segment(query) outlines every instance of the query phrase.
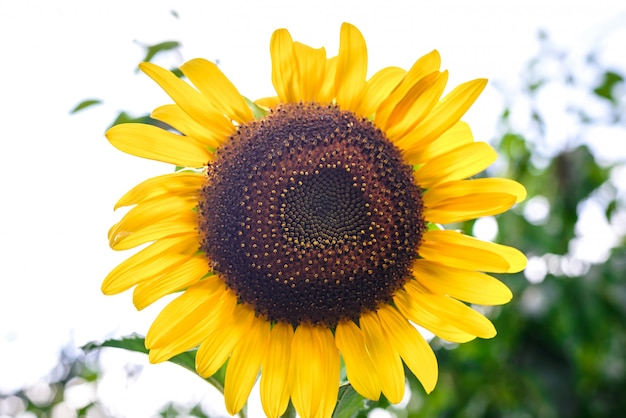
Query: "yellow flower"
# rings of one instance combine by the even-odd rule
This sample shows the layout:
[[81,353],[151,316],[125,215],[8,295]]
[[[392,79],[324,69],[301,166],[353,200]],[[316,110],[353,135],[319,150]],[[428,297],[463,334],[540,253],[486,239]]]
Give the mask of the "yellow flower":
[[449,73],[440,70],[440,57],[436,50],[417,60],[409,71],[387,66],[367,80],[367,49],[360,31],[349,23],[341,27],[339,55],[327,59],[325,51],[293,41],[286,29],[276,30],[271,40],[272,80],[278,96],[248,102],[213,63],[197,58],[179,68],[194,87],[154,64],[142,63],[139,68],[158,83],[175,102],[155,109],[151,117],[173,127],[169,131],[150,125],[129,123],[115,126],[106,133],[110,143],[126,153],[189,168],[150,179],[131,189],[115,206],[134,206],[109,232],[110,246],[117,251],[152,243],[115,268],[103,282],[103,293],[116,294],[135,286],[133,300],[138,310],[173,292],[183,292],[161,311],[146,336],[151,362],[160,362],[199,346],[195,363],[200,376],[211,376],[228,360],[225,378],[225,402],[229,413],[237,413],[244,405],[260,371],[261,400],[265,413],[272,418],[283,414],[290,399],[301,417],[330,417],[335,406],[340,382],[340,356],[350,383],[364,397],[377,400],[382,392],[392,404],[402,400],[405,384],[403,362],[429,393],[435,387],[438,373],[435,355],[413,324],[424,327],[445,340],[460,343],[497,334],[490,321],[463,302],[487,305],[508,303],[512,296],[506,285],[482,272],[511,273],[523,270],[527,259],[519,251],[435,226],[501,213],[525,198],[525,188],[512,180],[488,178],[470,179],[497,159],[494,150],[486,143],[476,142],[462,117],[486,85],[484,78],[464,83],[442,97]]

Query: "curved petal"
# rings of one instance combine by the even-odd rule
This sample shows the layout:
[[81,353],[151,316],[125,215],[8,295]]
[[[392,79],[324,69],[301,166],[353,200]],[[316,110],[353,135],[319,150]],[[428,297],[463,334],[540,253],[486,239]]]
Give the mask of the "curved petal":
[[195,215],[192,211],[188,218],[166,219],[136,230],[130,231],[123,228],[116,228],[110,239],[110,247],[117,251],[129,249],[153,241],[169,237],[185,235],[192,231],[197,227],[197,220]]
[[190,197],[197,196],[204,182],[204,175],[197,173],[178,172],[150,178],[137,185],[130,190],[119,199],[114,208],[117,209],[120,207],[138,204],[151,201],[158,198],[177,196],[182,197]]
[[173,344],[191,328],[202,322],[205,318],[209,317],[215,306],[215,302],[219,299],[224,291],[223,283],[217,279],[206,280],[195,285],[173,300],[162,310],[152,324],[146,336],[145,344],[148,349],[161,348]]
[[429,189],[439,183],[455,180],[465,179],[478,173],[484,170],[497,159],[497,154],[489,144],[482,142],[474,142],[460,147],[429,161],[413,173],[417,184],[424,188]]
[[366,349],[363,335],[361,331],[354,322],[348,320],[340,322],[336,327],[335,334],[336,345],[341,352],[345,364],[347,377],[349,381],[356,391],[366,398],[373,400],[378,400],[381,392],[381,386],[372,360]]
[[[230,315],[222,315],[219,322],[221,326],[216,327],[213,333],[206,338],[201,344],[196,355],[196,370],[199,375],[203,377],[210,377],[224,364],[232,352],[235,346],[239,343],[242,338],[250,332],[252,322],[254,318],[254,311],[245,305],[238,304]],[[231,291],[224,293],[236,302],[236,297]]]
[[405,77],[401,80],[388,96],[380,105],[376,111],[375,121],[378,126],[387,126],[387,120],[396,106],[419,81],[429,74],[439,71],[441,60],[438,52],[434,49],[431,53],[427,54],[416,61],[410,70],[406,73]]
[[257,377],[261,362],[265,354],[270,334],[270,323],[264,319],[254,318],[248,332],[234,349],[228,363],[226,370],[224,385],[224,394],[226,409],[232,415],[237,414],[245,404]]
[[377,315],[372,312],[367,312],[360,317],[360,327],[363,332],[365,344],[377,371],[383,393],[391,403],[399,403],[403,398],[405,386],[405,377],[401,359],[397,351],[385,335]]
[[179,265],[185,262],[197,252],[199,244],[199,236],[195,231],[188,234],[171,238],[166,238],[159,240],[130,257],[114,268],[106,277],[102,285],[102,292],[107,295],[118,294],[141,282],[154,278],[171,268]]
[[204,59],[193,59],[183,64],[180,69],[184,74],[212,104],[212,107],[229,118],[236,121],[241,125],[254,119],[251,111],[237,89],[215,64]]
[[515,273],[525,269],[527,258],[518,250],[508,246],[482,241],[470,236],[464,235],[458,232],[449,230],[432,230],[425,233],[419,248],[419,255],[425,259],[445,265],[462,269],[501,273]]
[[291,356],[291,346],[294,332],[291,324],[282,322],[278,322],[273,327],[270,334],[270,340],[265,357],[262,364],[262,372],[260,384],[261,401],[264,411],[269,418],[277,418],[283,414],[288,406],[290,394],[289,393],[289,360]]
[[447,295],[466,302],[484,305],[499,305],[509,302],[512,298],[512,294],[508,287],[498,280],[488,275],[478,272],[446,266],[423,259],[420,259],[415,261],[412,267],[413,275],[417,281],[432,292],[441,295]]
[[227,138],[234,134],[236,129],[232,123],[230,118],[225,117],[222,113],[215,110],[211,102],[208,98],[171,72],[154,64],[147,62],[139,64],[139,68],[147,75],[160,85],[181,109],[200,124],[221,137]]
[[444,340],[457,343],[464,343],[472,340],[477,337],[459,329],[441,318],[426,310],[420,305],[418,300],[413,300],[409,294],[404,290],[399,290],[394,296],[394,302],[400,313],[406,318],[436,335],[438,337]]
[[495,178],[484,178],[480,179],[453,181],[436,185],[424,194],[424,216],[428,221],[443,224],[464,221],[480,217],[494,215],[504,212],[517,203],[523,200],[526,196],[525,188],[520,184],[512,180]]
[[435,294],[426,289],[415,280],[410,280],[404,287],[409,296],[428,311],[461,330],[481,338],[493,338],[496,334],[496,330],[492,323],[484,316],[463,303],[449,297]]
[[432,349],[417,330],[403,317],[399,314],[397,310],[389,305],[384,304],[378,309],[377,313],[384,331],[388,339],[397,350],[407,366],[418,379],[421,383],[427,393],[431,393],[437,383],[438,375],[438,371],[437,360]]
[[319,88],[322,84],[325,76],[326,60],[326,52],[324,48],[316,49],[298,42],[294,42],[294,49],[299,67],[300,81],[299,85],[300,95],[300,100],[310,102],[319,102],[318,98]]
[[167,295],[183,290],[192,285],[200,281],[210,270],[208,263],[204,256],[196,256],[190,258],[185,262],[170,269],[164,270],[159,276],[138,284],[133,293],[133,303],[138,310],[142,310],[157,300]]
[[159,107],[153,110],[150,116],[154,119],[165,123],[184,135],[187,138],[195,140],[204,148],[216,148],[227,140],[228,137],[221,136],[211,131],[193,119],[176,104],[167,104]]
[[406,75],[406,71],[397,67],[386,67],[374,74],[366,83],[362,90],[355,106],[354,112],[358,115],[367,118],[372,116],[383,101],[388,97],[391,92],[398,84],[402,78]]
[[465,113],[471,106],[483,90],[487,83],[487,79],[477,79],[460,85],[447,95],[436,105],[425,119],[407,136],[397,143],[398,148],[410,150],[416,147],[421,148],[432,142],[438,137],[460,120]]
[[465,122],[459,121],[441,135],[434,141],[424,147],[415,149],[411,151],[405,151],[402,153],[405,161],[412,165],[420,165],[430,160],[445,154],[464,145],[475,142],[469,125]]
[[448,71],[441,72],[434,72],[426,76],[417,83],[409,90],[404,98],[400,100],[393,110],[388,119],[385,131],[390,140],[395,143],[401,142],[403,137],[422,121],[427,115],[439,99],[446,85],[448,78]]
[[343,23],[341,28],[340,37],[340,42],[335,80],[335,90],[337,103],[345,110],[353,110],[357,107],[355,102],[364,86],[366,81],[368,59],[365,41],[360,31],[354,26],[347,23]]
[[210,335],[214,334],[217,328],[222,327],[228,318],[232,316],[236,304],[236,300],[229,296],[229,292],[225,290],[224,284],[216,280],[215,284],[218,285],[218,293],[210,306],[203,306],[203,309],[207,309],[207,314],[197,322],[193,323],[189,322],[176,329],[177,336],[166,344],[158,341],[160,345],[156,344],[150,347],[149,358],[152,363],[160,362],[198,346]]
[[[174,195],[173,197],[161,198],[135,206],[115,225],[108,231],[109,245],[116,250],[127,249],[148,241],[140,241],[149,231],[153,232],[159,230],[165,231],[170,229],[182,233],[191,232],[197,225],[197,215],[193,210],[196,205],[195,197],[183,198]],[[192,223],[191,228],[188,223]],[[156,237],[151,240],[160,238]]]
[[186,167],[202,167],[213,159],[213,154],[198,143],[188,138],[151,125],[135,123],[126,123],[113,126],[106,133],[106,137],[113,146],[126,153],[144,158],[168,163]]
[[299,79],[298,66],[294,64],[295,56],[294,43],[289,32],[285,29],[278,29],[273,34],[270,43],[270,51],[272,62],[272,82],[275,89],[281,102],[294,103],[299,100],[299,88],[298,83]]

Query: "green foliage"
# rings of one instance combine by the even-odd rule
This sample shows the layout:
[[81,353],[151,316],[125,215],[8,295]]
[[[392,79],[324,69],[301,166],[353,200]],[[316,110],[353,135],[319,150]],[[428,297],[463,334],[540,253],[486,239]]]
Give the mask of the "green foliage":
[[102,101],[98,99],[88,99],[82,101],[73,108],[70,112],[70,114],[73,114],[92,106],[97,105],[102,103]]

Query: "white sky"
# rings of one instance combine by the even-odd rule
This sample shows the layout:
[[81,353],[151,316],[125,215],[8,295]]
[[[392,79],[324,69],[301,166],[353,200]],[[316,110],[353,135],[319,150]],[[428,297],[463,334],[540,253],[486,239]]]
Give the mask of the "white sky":
[[[369,48],[370,73],[390,64],[407,68],[419,57],[435,48],[441,52],[444,68],[450,69],[450,86],[481,76],[516,84],[524,62],[537,51],[537,28],[546,28],[556,43],[579,53],[598,45],[609,61],[622,59],[626,41],[626,6],[617,1],[451,1],[348,1],[326,0],[305,3],[294,1],[72,1],[0,0],[0,111],[2,126],[0,145],[0,189],[3,195],[0,213],[0,392],[38,380],[55,364],[59,347],[70,342],[77,344],[135,332],[144,334],[163,303],[137,313],[131,304],[131,292],[110,298],[100,294],[100,283],[108,272],[131,253],[115,253],[107,246],[106,230],[121,217],[112,211],[113,203],[130,187],[148,177],[172,171],[169,166],[128,156],[111,147],[102,134],[120,109],[146,113],[169,100],[149,78],[133,72],[144,51],[137,44],[152,44],[166,40],[181,40],[181,56],[166,57],[168,66],[197,56],[220,61],[221,68],[245,96],[254,98],[271,95],[269,40],[274,29],[287,27],[295,39],[314,46],[325,46],[329,55],[336,53],[341,22],[350,21],[362,30]],[[497,93],[490,87],[467,116],[478,138],[489,139],[500,107]],[[67,112],[81,100],[93,97],[105,100],[105,105],[71,116]],[[180,384],[155,378],[166,399],[186,396]],[[149,416],[150,406],[137,401],[134,407],[120,405],[117,415]],[[148,373],[170,373],[170,369],[154,366]],[[124,354],[110,364],[122,365],[129,355]]]

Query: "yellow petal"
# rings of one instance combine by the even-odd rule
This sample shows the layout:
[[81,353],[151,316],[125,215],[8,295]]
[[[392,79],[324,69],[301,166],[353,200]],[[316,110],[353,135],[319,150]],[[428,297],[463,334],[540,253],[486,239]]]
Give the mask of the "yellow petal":
[[[225,117],[223,113],[215,110],[211,102],[208,98],[171,72],[154,64],[147,62],[143,62],[138,66],[142,71],[160,85],[179,107],[198,123],[222,137],[227,138],[235,133],[235,127],[232,123],[230,117]],[[182,164],[184,166],[192,167],[191,166]]]
[[359,30],[354,26],[347,23],[343,23],[341,28],[339,49],[335,82],[337,104],[346,110],[353,110],[356,106],[355,102],[364,86],[367,73],[367,50],[364,38]]
[[361,330],[351,320],[339,322],[336,328],[335,334],[336,344],[341,352],[345,364],[347,377],[349,381],[356,391],[366,398],[373,400],[378,400],[381,392],[381,386],[373,363],[367,351]]
[[311,102],[319,102],[318,97],[319,89],[323,82],[325,76],[326,56],[325,48],[316,49],[298,42],[294,42],[294,49],[299,67],[300,81],[300,100]]
[[290,367],[291,379],[291,399],[296,410],[302,418],[312,418],[318,416],[329,417],[336,403],[339,381],[339,357],[332,334],[326,326],[313,326],[309,324],[300,324],[296,329],[292,342]]
[[315,416],[319,407],[321,401],[322,389],[317,381],[319,372],[322,367],[322,362],[319,345],[315,337],[312,325],[304,323],[299,325],[296,329],[292,340],[290,369],[291,377],[291,398],[294,406],[299,415],[304,418],[311,418]]
[[295,58],[294,44],[290,34],[286,29],[279,29],[273,33],[270,44],[270,50],[272,62],[272,82],[275,89],[281,102],[293,103],[299,101],[299,92],[298,79],[299,81],[298,67]]
[[391,403],[399,403],[402,399],[404,394],[405,382],[404,371],[400,357],[397,351],[385,335],[377,315],[371,312],[367,312],[360,317],[360,327],[363,333],[365,344],[376,369],[380,380],[381,388],[383,393]]
[[406,71],[397,67],[387,67],[379,71],[368,80],[362,90],[354,112],[358,115],[368,118],[373,115],[382,102],[388,97],[390,93],[398,84],[405,75]]
[[215,148],[226,141],[227,137],[221,136],[210,130],[193,119],[176,104],[167,104],[159,107],[152,111],[151,116],[153,119],[158,120],[169,125],[187,137],[196,141],[204,148],[210,147]]
[[[243,336],[250,332],[250,328],[254,317],[254,311],[247,306],[241,304],[236,306],[234,311],[230,316],[222,315],[220,319],[221,326],[217,327],[213,333],[202,342],[197,352],[196,359],[196,370],[199,375],[203,377],[210,377],[223,365]],[[231,298],[236,299],[235,295],[229,291],[225,293]]]
[[403,137],[423,120],[439,99],[444,89],[448,79],[448,71],[441,72],[434,72],[424,77],[409,90],[403,99],[399,101],[388,118],[387,125],[384,129],[386,134],[391,141],[395,143],[400,143]]
[[473,340],[476,336],[460,330],[451,324],[446,322],[441,318],[426,310],[419,304],[419,300],[413,300],[406,291],[400,290],[395,293],[394,298],[394,303],[402,315],[414,323],[426,329],[434,334],[438,337],[444,340],[457,343],[464,343]]
[[403,151],[403,157],[406,162],[412,165],[420,165],[428,161],[462,146],[474,142],[473,136],[469,125],[463,121],[459,121],[441,135],[434,141],[422,148],[418,147],[410,151]]
[[273,96],[271,97],[267,97],[256,100],[254,103],[263,108],[268,109],[272,108],[276,106],[280,103],[280,98],[277,96]]
[[162,239],[143,249],[121,263],[108,274],[102,285],[102,292],[107,295],[120,293],[137,284],[160,275],[164,271],[181,264],[188,260],[198,250],[199,242],[199,235],[195,232],[175,237]]
[[193,322],[189,321],[181,325],[176,334],[175,338],[171,338],[164,343],[150,348],[149,358],[152,363],[157,363],[169,359],[174,356],[199,346],[208,336],[214,334],[217,328],[223,326],[225,318],[232,316],[236,303],[235,299],[227,297],[228,293],[221,282],[221,286],[215,296],[218,300],[209,307],[205,306],[202,308],[207,308],[206,315],[197,322]]
[[414,174],[417,184],[424,188],[428,189],[439,183],[455,180],[465,179],[478,173],[484,170],[497,159],[497,154],[489,144],[481,142],[474,142],[457,148],[449,152],[429,161],[417,170]]
[[158,198],[175,196],[184,197],[192,197],[198,195],[204,182],[204,175],[195,173],[178,172],[154,177],[142,182],[134,187],[118,200],[114,209],[125,206],[133,205],[153,200]]
[[224,394],[226,409],[232,415],[237,414],[245,404],[257,377],[261,362],[264,357],[270,334],[270,323],[264,319],[254,318],[248,332],[234,349],[229,361],[226,371],[224,385],[225,389]]
[[524,269],[526,265],[526,258],[521,252],[514,248],[498,244],[482,241],[470,236],[464,235],[458,232],[449,230],[432,230],[425,233],[419,248],[419,254],[425,259],[449,266],[463,269],[499,273],[515,273]]
[[438,370],[437,361],[433,351],[421,335],[405,318],[400,315],[396,309],[384,303],[377,311],[378,316],[383,329],[387,337],[391,343],[397,350],[407,366],[422,384],[426,392],[429,393],[433,390],[437,382],[438,376]]
[[163,271],[160,275],[149,280],[138,284],[133,293],[133,303],[138,310],[142,310],[157,300],[167,295],[183,290],[197,282],[210,271],[206,258],[203,256],[190,257],[186,262]]
[[260,384],[261,401],[265,414],[270,418],[277,418],[283,414],[288,406],[289,398],[289,360],[291,356],[291,346],[294,332],[291,324],[279,322],[274,325],[271,331],[270,340],[262,366],[262,374]]
[[240,124],[247,123],[253,119],[252,113],[245,101],[236,88],[222,72],[217,65],[199,57],[198,59],[193,59],[183,64],[180,69],[184,74],[212,104],[214,109],[225,115],[229,118],[236,121]]
[[324,81],[320,89],[318,96],[320,103],[328,103],[332,101],[335,97],[335,80],[337,71],[338,57],[336,56],[326,60],[325,71],[325,76]]
[[446,266],[423,259],[420,259],[415,261],[412,267],[413,275],[417,281],[432,292],[442,295],[448,295],[456,299],[462,300],[466,302],[484,305],[499,305],[509,302],[512,298],[512,293],[502,282],[488,275],[478,272]]
[[440,63],[440,57],[438,51],[434,50],[432,52],[418,59],[402,80],[397,85],[388,96],[380,105],[376,111],[375,121],[378,126],[388,126],[387,120],[396,106],[418,82],[427,75],[439,71]]
[[493,178],[484,178],[471,180],[461,180],[438,184],[424,194],[424,216],[429,222],[442,223],[448,223],[459,222],[484,216],[496,215],[505,211],[525,198],[526,194],[525,188],[520,184],[512,180]]
[[134,207],[123,216],[122,219],[109,230],[108,235],[109,240],[112,240],[113,236],[120,231],[126,231],[131,232],[136,231],[162,220],[171,219],[187,218],[193,211],[197,204],[197,196],[163,195],[162,197],[145,202]]
[[111,227],[108,233],[110,247],[116,250],[124,250],[154,240],[177,234],[183,234],[193,231],[197,226],[197,214],[192,210],[196,205],[195,197],[189,198],[183,198],[176,196],[171,196],[143,203],[132,208],[118,223]]
[[496,334],[496,330],[492,323],[484,316],[463,303],[449,297],[436,294],[429,291],[416,281],[411,279],[404,287],[407,293],[419,304],[426,310],[439,317],[444,321],[449,323],[461,330],[481,338],[493,338]]
[[330,418],[335,408],[337,401],[340,379],[340,362],[339,355],[332,332],[326,327],[319,326],[314,328],[314,332],[319,341],[323,368],[320,370],[319,381],[322,391],[320,405],[315,416],[317,418]]
[[412,133],[396,144],[400,149],[410,149],[417,146],[422,147],[432,142],[461,119],[461,118],[478,97],[488,82],[486,79],[477,79],[460,85],[447,95],[436,105],[425,119],[411,132]]
[[213,159],[213,154],[198,143],[185,137],[151,125],[135,123],[126,123],[113,126],[106,132],[106,136],[110,143],[123,152],[144,158],[168,163],[186,167],[203,167]]
[[190,328],[201,321],[208,316],[213,309],[216,302],[223,292],[223,288],[219,280],[214,279],[212,280],[206,280],[193,286],[169,303],[159,314],[151,326],[146,336],[145,345],[150,349],[164,347],[173,343]]

